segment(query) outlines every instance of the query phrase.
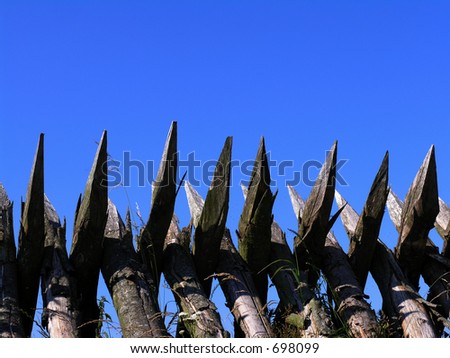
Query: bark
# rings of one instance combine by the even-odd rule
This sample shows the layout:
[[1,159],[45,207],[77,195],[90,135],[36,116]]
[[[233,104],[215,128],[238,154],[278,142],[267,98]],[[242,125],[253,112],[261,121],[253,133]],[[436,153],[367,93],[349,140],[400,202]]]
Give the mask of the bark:
[[77,285],[77,300],[79,304],[81,325],[79,329],[80,336],[84,338],[91,338],[96,336],[99,322],[99,308],[97,302],[97,290],[102,257],[102,243],[107,218],[108,196],[107,169],[107,132],[104,131],[88,178],[83,197],[78,207],[73,233],[70,261],[75,270]]
[[393,319],[400,320],[403,331],[403,336],[407,338],[436,338],[436,332],[432,321],[429,316],[421,298],[407,282],[407,278],[403,275],[393,254],[385,245],[380,242],[377,245],[373,261],[371,272],[380,290],[383,297],[383,310]]
[[183,246],[182,233],[178,226],[178,221],[174,215],[167,235],[164,252],[164,273],[166,280],[171,288],[180,310],[179,317],[183,327],[192,338],[222,338],[229,337],[229,333],[223,329],[220,317],[216,307],[213,302],[209,300],[202,287],[195,271],[195,266],[189,251]]
[[428,153],[413,182],[406,196],[405,202],[401,219],[401,228],[397,245],[395,249],[395,254],[404,273],[414,288],[418,289],[419,279],[423,264],[428,234],[431,229],[434,225],[436,217],[439,211],[437,184],[436,165],[434,151],[434,146],[432,146]]
[[42,324],[47,330],[51,338],[75,338],[78,334],[77,330],[79,313],[77,308],[76,297],[76,289],[73,269],[69,262],[66,246],[66,241],[65,237],[66,229],[66,223],[62,227],[56,211],[45,195],[45,246],[44,261],[41,273],[42,294],[44,307],[44,311],[42,315]]
[[219,255],[221,240],[223,236],[227,219],[229,203],[229,195],[231,168],[230,168],[232,144],[232,137],[228,137],[225,142],[224,146],[215,169],[214,177],[207,195],[203,209],[195,231],[194,238],[193,256],[198,277],[208,297],[211,293],[212,277],[217,265]]
[[31,335],[36,308],[39,288],[40,274],[44,251],[44,135],[41,133],[27,190],[26,201],[22,205],[22,212],[17,259],[18,275],[18,292],[20,303],[24,333],[27,338]]
[[177,148],[177,122],[172,122],[167,138],[156,180],[153,184],[152,205],[149,218],[140,238],[138,250],[150,272],[154,277],[157,289],[159,290],[160,275],[163,269],[163,253],[164,241],[170,225],[174,209],[176,196],[178,155]]
[[140,261],[138,255],[133,248],[130,216],[128,215],[126,228],[114,204],[109,200],[108,207],[108,219],[104,234],[104,254],[102,262],[102,274],[111,296],[118,316],[123,336],[127,338],[160,337],[170,337],[165,326],[158,302],[155,283],[152,277]]
[[261,139],[254,166],[243,210],[239,222],[238,239],[238,248],[240,254],[251,270],[258,294],[262,304],[266,305],[267,301],[268,281],[268,267],[270,263],[271,231],[271,227],[273,219],[272,210],[275,198],[270,189],[270,171],[267,159],[264,138]]
[[[383,310],[394,327],[398,321],[402,329],[404,337],[435,337],[435,333],[433,324],[418,293],[409,285],[407,280],[400,268],[392,252],[378,239],[376,245],[374,254],[372,260],[370,271],[381,293],[383,300]],[[350,238],[357,227],[358,219],[358,215],[348,203],[337,193],[336,198],[337,203],[340,208],[345,207],[341,213],[341,218],[344,226]]]
[[323,259],[322,270],[333,293],[334,293],[337,313],[344,319],[352,336],[360,338],[371,338],[379,336],[379,329],[376,316],[370,305],[365,299],[369,297],[364,294],[356,276],[352,270],[349,262],[347,256],[341,248],[333,234],[330,232],[327,237],[323,253]]
[[235,318],[236,323],[246,338],[269,338],[274,336],[268,320],[264,313],[264,308],[258,296],[252,277],[250,270],[234,246],[231,239],[230,232],[226,230],[220,248],[219,263],[217,267],[217,275],[221,287],[226,299],[226,304]]
[[2,184],[0,182],[0,338],[23,338],[24,334],[18,302],[17,273],[16,250],[13,227],[13,205],[10,201]]
[[[351,336],[356,337],[365,338],[376,337],[378,334],[378,325],[376,316],[370,306],[365,300],[365,296],[345,254],[332,233],[331,232],[326,235],[324,245],[319,252],[318,247],[308,248],[309,251],[316,250],[315,256],[319,257],[319,266],[322,271],[333,294],[333,298],[336,304],[336,311],[345,323]],[[298,201],[294,206],[299,214],[303,212],[303,218],[311,211],[306,211],[306,205],[297,193],[294,201]],[[320,208],[315,208],[312,212],[318,213]],[[300,216],[298,220],[303,220]],[[315,201],[317,204],[321,201]]]

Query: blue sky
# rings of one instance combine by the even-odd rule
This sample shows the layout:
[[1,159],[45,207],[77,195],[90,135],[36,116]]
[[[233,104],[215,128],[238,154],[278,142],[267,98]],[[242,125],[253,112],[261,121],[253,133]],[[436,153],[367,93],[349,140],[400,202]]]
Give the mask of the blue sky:
[[[67,216],[69,245],[76,201],[84,187],[103,128],[109,132],[109,154],[121,161],[126,150],[134,160],[154,160],[157,168],[171,120],[178,120],[180,160],[186,159],[190,152],[201,162],[217,159],[226,136],[233,135],[233,158],[242,161],[254,159],[261,134],[274,161],[290,160],[295,165],[284,175],[278,175],[276,166],[271,169],[279,192],[274,209],[275,217],[284,230],[297,228],[284,183],[309,160],[323,161],[334,140],[339,140],[338,159],[347,160],[340,173],[348,184],[337,188],[357,211],[361,210],[369,189],[386,150],[390,152],[390,184],[400,197],[404,197],[429,147],[435,143],[438,169],[439,195],[450,203],[450,165],[447,159],[450,155],[450,3],[446,1],[210,1],[19,1],[0,1],[0,125],[2,149],[0,179],[15,204],[16,223],[19,217],[20,198],[24,197],[39,133],[45,133],[45,176],[46,192],[61,217]],[[129,205],[139,204],[144,219],[148,217],[151,194],[150,186],[139,187],[136,172],[131,172],[130,187],[112,189],[110,195],[123,215]],[[239,182],[247,176],[234,169],[228,226],[235,231],[243,203]],[[398,237],[386,213],[380,237],[392,248]],[[184,192],[180,191],[176,209],[182,225],[188,225],[189,217]],[[347,248],[347,238],[339,220],[334,229],[342,245]],[[368,287],[374,307],[380,309],[380,302],[375,289]],[[311,188],[301,183],[295,187],[306,198]],[[202,183],[197,189],[205,196],[208,186]],[[433,240],[441,246],[441,240],[433,233]]]

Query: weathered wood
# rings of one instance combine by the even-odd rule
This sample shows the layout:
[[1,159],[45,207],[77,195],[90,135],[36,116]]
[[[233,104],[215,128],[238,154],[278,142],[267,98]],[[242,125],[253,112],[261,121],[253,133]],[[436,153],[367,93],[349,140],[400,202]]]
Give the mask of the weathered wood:
[[247,265],[238,252],[233,244],[229,230],[226,230],[221,243],[219,261],[217,268],[217,275],[221,287],[226,299],[226,304],[235,318],[236,323],[246,338],[269,338],[274,336],[269,321],[264,313],[264,308],[258,296],[256,288],[252,278],[252,274]]
[[350,264],[357,277],[362,289],[364,289],[378,238],[385,209],[388,192],[388,153],[386,153],[381,165],[372,185],[367,199],[362,212],[359,218],[353,234],[350,238],[350,244],[348,254]]
[[[264,313],[264,309],[258,297],[252,276],[247,265],[236,249],[233,243],[228,229],[226,229],[220,245],[219,260],[216,270],[216,275],[226,299],[226,304],[235,318],[235,326],[246,338],[266,338],[274,336],[268,320]],[[193,223],[198,222],[204,206],[204,201],[192,186],[185,185],[189,207]]]
[[406,196],[401,222],[401,229],[395,250],[395,254],[404,273],[414,288],[418,288],[420,273],[422,269],[428,234],[431,229],[434,225],[436,217],[439,211],[437,179],[434,146],[432,146],[429,151],[412,184]]
[[14,238],[13,221],[13,205],[10,201],[2,184],[0,182],[0,338],[22,338],[24,335],[19,306],[18,301],[17,276],[16,247]]
[[74,226],[72,244],[70,255],[70,261],[75,270],[77,285],[77,299],[79,303],[81,325],[79,329],[80,336],[84,338],[95,337],[99,322],[99,308],[97,302],[97,290],[102,257],[102,243],[107,218],[108,196],[107,171],[107,132],[104,130],[86,185],[83,197],[76,213],[76,220]]
[[228,213],[229,201],[229,195],[231,168],[230,164],[231,160],[232,141],[232,137],[228,137],[226,140],[215,169],[214,176],[205,201],[204,207],[194,234],[193,256],[198,277],[208,297],[211,292],[212,279],[218,260],[221,242],[224,232]]
[[43,264],[41,274],[41,287],[44,310],[42,316],[42,326],[46,328],[51,338],[73,338],[77,337],[78,318],[79,314],[76,301],[76,286],[73,269],[69,262],[66,246],[66,223],[62,226],[58,215],[55,209],[46,196],[44,197],[45,209],[45,248]]
[[439,213],[436,218],[435,227],[437,231],[444,241],[442,252],[443,256],[450,258],[450,247],[449,243],[450,237],[450,209],[446,203],[439,197]]
[[173,121],[169,131],[162,156],[157,178],[153,184],[152,205],[148,220],[140,238],[138,246],[138,250],[142,256],[144,262],[155,279],[157,290],[159,289],[160,276],[163,268],[163,253],[164,241],[170,225],[174,209],[176,196],[178,155],[177,146],[177,122]]
[[[421,273],[425,282],[429,287],[429,292],[427,298],[429,302],[437,305],[436,310],[445,318],[450,317],[450,264],[448,259],[438,254],[438,249],[428,237],[426,244],[424,261],[422,266]],[[390,216],[398,232],[401,230],[401,220],[403,208],[403,203],[395,193],[391,190],[389,194],[387,204]]]
[[220,316],[214,303],[208,297],[205,293],[197,277],[194,263],[190,254],[183,245],[181,237],[182,233],[178,226],[178,220],[174,214],[166,239],[164,253],[164,275],[174,294],[175,299],[180,309],[179,318],[184,328],[192,338],[222,338],[229,337],[229,333],[225,331],[222,325]]
[[[271,240],[270,257],[268,269],[269,275],[271,280],[275,286],[280,300],[276,312],[276,320],[281,327],[275,330],[283,335],[286,331],[290,335],[298,333],[299,336],[307,338],[318,337],[324,337],[330,335],[334,328],[332,320],[308,285],[306,276],[304,272],[297,270],[294,257],[286,241],[286,237],[279,225],[273,220],[271,228]],[[241,184],[241,186],[245,199],[248,192],[248,188]],[[285,329],[286,325],[295,327],[295,331],[292,329]]]
[[130,338],[157,337],[170,337],[165,326],[158,302],[155,283],[149,272],[145,269],[133,247],[131,223],[129,211],[126,219],[127,225],[125,226],[115,205],[109,199],[108,204],[108,218],[104,233],[104,252],[101,269],[104,280],[112,298],[119,320],[123,337]]
[[[429,338],[436,336],[432,322],[424,306],[420,297],[408,283],[406,278],[400,268],[392,252],[378,239],[376,245],[374,254],[372,260],[370,271],[383,297],[383,310],[391,322],[400,325],[402,329],[404,337]],[[340,194],[336,192],[336,201],[339,208],[343,208],[340,216],[349,238],[353,235],[359,221],[358,215],[348,203],[344,200]]]
[[[329,231],[326,235],[324,245],[321,252],[316,252],[319,257],[320,267],[333,293],[333,298],[336,304],[336,312],[340,315],[347,326],[350,335],[354,337],[366,338],[375,337],[379,334],[378,325],[375,313],[370,306],[365,300],[365,296],[345,254],[333,234]],[[303,209],[303,216],[307,215],[306,205],[298,194],[295,199],[300,199],[295,206]],[[297,209],[300,215],[301,209]],[[303,217],[299,217],[299,222],[302,218]]]
[[41,133],[35,156],[27,191],[26,200],[22,205],[22,213],[17,257],[18,277],[18,290],[24,333],[27,338],[31,335],[36,308],[39,288],[40,273],[44,251],[44,135]]
[[310,284],[314,286],[318,276],[313,267],[318,267],[321,265],[322,251],[325,244],[327,234],[330,230],[329,221],[333,202],[335,186],[335,176],[337,156],[337,142],[335,142],[331,148],[317,178],[309,196],[304,206],[301,220],[298,221],[299,231],[299,235],[295,237],[294,246],[295,253],[301,269],[309,269],[309,276]]
[[437,247],[427,244],[425,251],[426,255],[423,266],[422,273],[425,282],[429,287],[427,299],[430,303],[436,305],[436,310],[446,321],[450,316],[450,260],[439,255]]
[[263,305],[267,304],[268,278],[268,268],[270,261],[271,233],[271,227],[273,219],[272,210],[276,194],[272,195],[270,188],[270,170],[267,159],[264,138],[262,137],[259,146],[248,189],[248,192],[238,226],[238,249],[240,254],[252,272],[258,295]]

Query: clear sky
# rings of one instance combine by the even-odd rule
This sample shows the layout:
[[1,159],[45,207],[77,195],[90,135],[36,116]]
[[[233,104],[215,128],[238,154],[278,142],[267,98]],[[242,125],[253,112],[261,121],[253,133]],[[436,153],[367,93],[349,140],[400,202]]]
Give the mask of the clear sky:
[[[102,131],[107,128],[109,135],[108,151],[113,158],[122,162],[126,152],[132,160],[153,161],[157,169],[171,120],[178,120],[180,160],[186,160],[190,152],[202,163],[217,159],[226,136],[233,136],[233,158],[242,162],[254,159],[260,136],[264,135],[273,162],[287,160],[293,163],[284,174],[275,165],[270,169],[279,193],[274,208],[275,218],[285,231],[297,227],[285,185],[309,161],[323,161],[334,140],[339,140],[338,159],[347,160],[339,172],[347,184],[337,188],[359,213],[386,150],[390,152],[390,185],[403,198],[430,146],[435,143],[440,197],[450,202],[450,15],[450,3],[446,1],[238,1],[234,0],[218,1],[10,1],[0,0],[0,139],[2,148],[0,178],[15,205],[16,231],[17,236],[20,198],[24,197],[39,133],[45,133],[45,190],[61,217],[67,216],[69,246],[77,197],[83,190]],[[134,211],[137,202],[145,220],[150,210],[151,187],[147,181],[141,187],[134,167],[127,188],[112,188],[110,194],[123,216],[129,204]],[[228,226],[234,233],[243,205],[239,182],[249,178],[236,167],[233,172]],[[386,213],[380,236],[392,249],[398,237]],[[185,196],[182,189],[175,208],[182,225],[188,225],[189,217]],[[333,228],[343,247],[347,248],[347,238],[339,220]],[[368,292],[375,309],[380,309],[380,297],[370,282]],[[310,188],[304,180],[294,187],[306,198]],[[196,187],[204,196],[207,191],[207,182]],[[432,233],[435,243],[441,245],[441,239]],[[172,300],[169,291],[161,302]],[[309,176],[314,179],[318,172],[313,168]]]

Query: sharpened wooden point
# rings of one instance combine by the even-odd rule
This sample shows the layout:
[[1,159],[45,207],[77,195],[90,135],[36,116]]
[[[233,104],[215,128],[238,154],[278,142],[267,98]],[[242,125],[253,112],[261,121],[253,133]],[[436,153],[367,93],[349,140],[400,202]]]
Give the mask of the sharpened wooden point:
[[429,231],[433,228],[436,218],[439,212],[437,176],[434,146],[431,146],[406,196],[401,222],[401,229],[395,251],[396,256],[405,274],[415,288],[418,289],[419,277],[423,262],[425,248]]
[[365,287],[372,260],[380,230],[388,193],[388,170],[389,156],[387,151],[381,165],[372,185],[362,212],[357,223],[354,233],[351,237],[348,255],[350,263],[363,289]]
[[22,205],[22,214],[17,258],[18,272],[18,284],[20,307],[22,311],[22,319],[25,336],[28,337],[31,335],[37,303],[41,268],[44,252],[44,242],[45,238],[44,233],[44,134],[40,133],[39,139],[27,191],[26,200]]
[[262,137],[258,149],[243,209],[239,223],[238,248],[240,254],[247,264],[252,272],[254,281],[260,298],[263,305],[266,305],[268,284],[268,273],[267,268],[269,264],[270,256],[271,239],[272,211],[273,205],[276,195],[272,195],[270,187],[270,170],[267,158],[264,137]]
[[0,338],[23,338],[24,334],[21,316],[21,311],[19,307],[18,296],[17,265],[15,241],[13,223],[13,205],[9,199],[5,189],[0,182]]
[[326,236],[330,229],[329,222],[334,197],[337,155],[337,140],[332,146],[322,167],[310,194],[305,204],[302,215],[302,219],[299,223],[299,234],[296,238],[294,244],[297,257],[302,262],[301,266],[305,267],[306,251],[309,251],[313,263],[317,266],[323,248],[325,244]]
[[138,251],[143,261],[155,279],[157,290],[159,289],[160,276],[163,269],[163,255],[164,241],[170,226],[174,210],[175,205],[177,182],[178,154],[177,143],[178,132],[177,122],[172,122],[167,136],[156,180],[152,184],[152,205],[149,217],[138,243]]
[[103,252],[102,247],[104,232],[107,220],[108,196],[107,163],[108,158],[107,149],[107,131],[105,130],[102,135],[85,188],[84,194],[77,209],[70,255],[70,261],[75,270],[77,285],[77,298],[79,305],[81,320],[81,326],[79,330],[80,337],[87,338],[95,337],[99,321],[99,310],[97,302],[97,290],[102,257]]
[[194,238],[193,256],[199,279],[202,284],[206,294],[209,296],[211,292],[212,278],[216,268],[218,260],[221,242],[225,229],[229,205],[229,192],[231,180],[231,167],[232,137],[227,137],[215,169],[214,176],[207,195],[202,212],[195,231]]

